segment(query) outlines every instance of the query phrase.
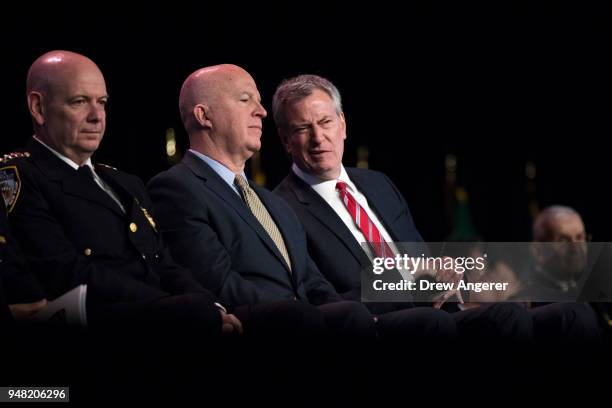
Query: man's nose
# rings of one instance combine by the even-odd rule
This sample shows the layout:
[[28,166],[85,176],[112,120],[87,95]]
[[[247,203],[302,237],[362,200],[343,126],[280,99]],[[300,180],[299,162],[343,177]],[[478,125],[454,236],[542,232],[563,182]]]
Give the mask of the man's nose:
[[255,115],[261,117],[263,120],[263,118],[267,117],[267,112],[263,106],[260,102],[257,102],[257,106],[256,108]]
[[313,129],[312,133],[313,137],[313,141],[320,143],[325,139],[324,130],[320,127],[316,125],[312,127],[314,128]]
[[92,122],[97,122],[101,121],[105,114],[105,110],[104,106],[97,104],[93,104],[90,109],[87,119]]

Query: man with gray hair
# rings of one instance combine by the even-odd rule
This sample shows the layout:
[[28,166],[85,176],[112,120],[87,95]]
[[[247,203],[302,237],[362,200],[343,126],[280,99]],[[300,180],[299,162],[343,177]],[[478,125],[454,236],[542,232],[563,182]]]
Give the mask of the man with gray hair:
[[579,279],[587,267],[587,247],[585,226],[579,213],[571,207],[554,205],[544,209],[536,218],[533,225],[533,239],[536,243],[543,242],[553,242],[562,243],[558,245],[535,245],[534,257],[536,258],[534,276],[541,285],[558,290],[575,298]]
[[532,253],[533,259],[525,284],[516,298],[530,300],[535,332],[538,339],[545,340],[547,344],[559,340],[579,342],[586,341],[590,342],[599,341],[601,332],[595,311],[588,303],[578,303],[581,288],[585,289],[585,283],[588,261],[587,233],[581,216],[574,208],[561,205],[552,205],[542,210],[535,219],[532,227],[533,241]]
[[[386,175],[375,171],[344,167],[342,163],[347,128],[339,91],[329,80],[315,75],[301,75],[281,82],[273,97],[273,113],[282,144],[293,161],[291,171],[275,190],[296,212],[307,232],[309,252],[326,277],[342,295],[349,299],[359,300],[361,296],[361,270],[371,269],[373,258],[393,256],[399,253],[394,242],[421,242],[422,238],[413,221],[408,206],[401,193]],[[493,304],[488,306],[451,314],[460,332],[475,336],[482,335],[519,341],[530,341],[532,322],[527,312],[515,304]],[[369,303],[370,310],[378,317],[379,333],[396,332],[398,327],[413,339],[427,329],[426,323],[443,319],[446,312],[426,307],[415,308],[409,303]],[[435,278],[445,281],[460,276],[453,272],[439,271]]]

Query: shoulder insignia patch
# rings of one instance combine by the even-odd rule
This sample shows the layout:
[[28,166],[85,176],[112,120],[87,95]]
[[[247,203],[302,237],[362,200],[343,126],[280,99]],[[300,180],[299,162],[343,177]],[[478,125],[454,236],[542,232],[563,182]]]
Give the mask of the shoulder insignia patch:
[[30,157],[30,153],[28,152],[13,152],[11,153],[5,154],[1,157],[0,158],[0,164],[4,163],[16,158],[29,157]]
[[19,196],[21,186],[21,182],[18,170],[16,166],[8,166],[0,167],[0,187],[6,208],[8,212],[11,212]]

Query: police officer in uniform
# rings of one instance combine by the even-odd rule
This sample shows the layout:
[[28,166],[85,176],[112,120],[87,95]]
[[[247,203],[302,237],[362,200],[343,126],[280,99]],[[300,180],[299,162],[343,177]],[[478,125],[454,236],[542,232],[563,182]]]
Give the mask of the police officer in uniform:
[[104,78],[96,64],[85,56],[65,51],[51,51],[38,58],[31,66],[27,80],[27,100],[35,132],[25,151],[0,166],[0,173],[4,197],[13,233],[20,244],[32,270],[52,299],[81,284],[87,284],[87,319],[89,327],[122,324],[129,326],[191,328],[213,334],[241,332],[241,322],[216,302],[214,296],[200,285],[187,270],[180,267],[171,259],[162,242],[152,211],[150,201],[139,178],[113,168],[92,162],[91,157],[98,147],[105,131],[105,106],[108,99]]

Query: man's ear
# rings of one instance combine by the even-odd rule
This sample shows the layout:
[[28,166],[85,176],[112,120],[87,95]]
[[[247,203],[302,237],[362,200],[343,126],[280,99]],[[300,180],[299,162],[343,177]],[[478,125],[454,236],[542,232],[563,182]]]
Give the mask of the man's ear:
[[42,126],[45,122],[45,110],[43,102],[43,96],[40,92],[32,91],[27,95],[27,101],[30,113],[37,125]]
[[209,116],[210,109],[207,105],[201,104],[196,104],[193,109],[193,113],[196,120],[202,127],[207,128],[212,128],[212,123]]
[[291,155],[291,147],[288,141],[288,136],[285,131],[284,131],[279,127],[278,126],[277,131],[277,132],[280,138],[282,144],[287,154]]
[[346,129],[346,125],[345,116],[343,112],[340,112],[339,116],[340,120],[340,124],[343,134],[343,139],[346,140],[347,136]]

